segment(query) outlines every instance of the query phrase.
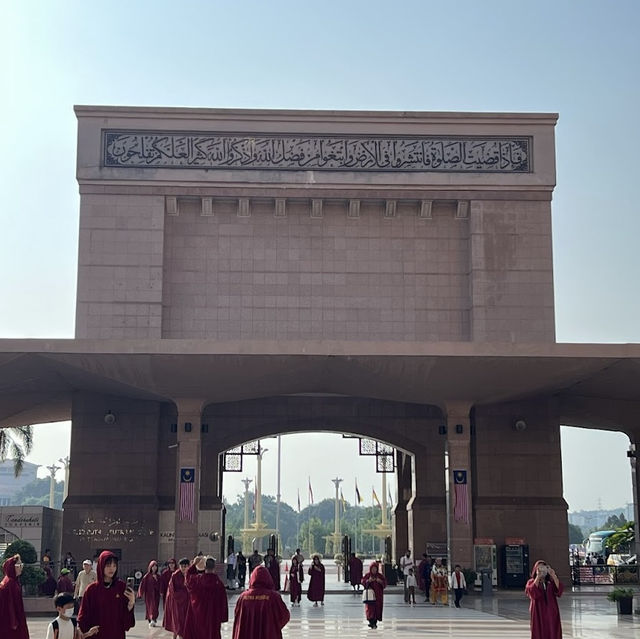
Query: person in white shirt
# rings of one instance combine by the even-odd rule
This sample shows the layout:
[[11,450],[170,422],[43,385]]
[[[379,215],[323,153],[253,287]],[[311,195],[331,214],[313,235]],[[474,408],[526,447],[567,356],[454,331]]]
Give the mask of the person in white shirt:
[[416,577],[415,577],[413,568],[409,568],[406,578],[407,598],[408,596],[407,603],[411,604],[412,606],[415,605],[415,592],[417,585]]
[[460,609],[460,602],[467,586],[464,575],[461,570],[460,565],[456,564],[453,572],[450,577],[450,586],[453,591],[455,607]]
[[54,602],[58,615],[48,626],[47,631],[46,639],[84,639],[93,636],[99,632],[99,626],[93,626],[85,633],[82,632],[73,616],[74,610],[74,597],[69,593],[63,593],[55,597]]
[[404,588],[404,601],[408,603],[409,602],[409,598],[407,586],[407,577],[409,573],[409,569],[415,570],[415,563],[411,555],[411,550],[407,550],[404,556],[400,560],[400,566],[403,574]]
[[226,562],[227,566],[226,570],[227,584],[227,589],[236,590],[236,583],[235,579],[236,575],[236,557],[235,552],[231,552],[228,556]]
[[75,584],[74,594],[77,604],[76,610],[79,610],[80,604],[86,588],[92,583],[97,580],[97,575],[93,569],[91,560],[87,559],[83,563],[83,569],[77,576]]

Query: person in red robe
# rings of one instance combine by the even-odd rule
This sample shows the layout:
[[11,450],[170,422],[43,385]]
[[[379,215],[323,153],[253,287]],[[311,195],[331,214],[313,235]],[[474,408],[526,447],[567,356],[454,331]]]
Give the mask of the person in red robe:
[[161,572],[160,579],[160,593],[163,603],[163,610],[166,605],[166,599],[169,582],[173,573],[177,570],[178,566],[176,561],[173,557],[167,561],[167,567]]
[[78,624],[82,632],[86,633],[94,626],[99,626],[99,632],[93,636],[97,639],[125,639],[125,633],[135,625],[134,607],[135,603],[135,592],[117,577],[118,560],[115,554],[110,551],[103,551],[99,556],[96,568],[97,580],[89,585],[86,589],[83,597],[78,615]]
[[190,561],[186,558],[182,558],[179,563],[179,569],[172,574],[167,588],[164,610],[163,627],[167,630],[173,633],[173,639],[178,636],[183,637],[184,633],[187,615],[190,606],[189,595],[186,585],[186,575]]
[[74,591],[74,585],[69,576],[70,570],[64,567],[61,571],[60,576],[57,582],[56,587],[57,594],[68,593],[73,595]]
[[530,600],[530,626],[532,639],[562,639],[562,632],[560,616],[557,600],[562,594],[564,589],[555,572],[545,561],[539,560],[534,566],[531,576],[526,585],[525,591]]
[[57,583],[52,573],[51,568],[47,567],[44,567],[44,571],[46,578],[44,582],[40,584],[38,588],[40,596],[46,596],[51,598],[55,595]]
[[26,621],[22,596],[22,588],[19,578],[23,568],[23,564],[20,555],[15,555],[5,561],[3,566],[4,577],[0,583],[0,638],[5,639],[30,639]]
[[272,578],[268,570],[263,566],[257,566],[251,574],[248,589],[239,596],[235,607],[232,639],[282,639],[282,629],[290,621],[290,614],[279,593],[275,591]]
[[314,555],[313,558],[312,563],[308,571],[310,579],[307,595],[309,600],[314,602],[314,606],[317,606],[319,601],[324,606],[325,586],[325,569],[318,555]]
[[348,562],[350,583],[354,591],[360,590],[361,582],[363,574],[363,564],[361,560],[357,557],[355,553],[351,553],[351,555]]
[[265,566],[271,575],[274,583],[275,590],[280,591],[280,566],[274,550],[270,548],[264,558]]
[[[184,639],[220,639],[221,635],[220,629],[222,623],[228,622],[228,606],[226,588],[215,572],[215,560],[211,557],[205,557],[200,555],[195,557],[192,564],[186,572],[186,585],[189,595],[190,605],[185,626]],[[198,571],[204,568],[204,573]]]
[[153,560],[148,564],[148,570],[140,582],[137,594],[138,598],[144,598],[145,604],[145,618],[149,623],[149,627],[156,627],[159,614],[159,607],[161,588],[161,579],[158,573],[158,565],[157,561]]
[[370,565],[369,572],[364,575],[362,579],[362,585],[366,588],[372,588],[375,594],[375,601],[365,604],[365,615],[369,625],[372,629],[377,627],[377,622],[382,620],[384,589],[387,584],[386,579],[383,574],[379,571],[379,564],[374,560]]
[[291,561],[291,567],[289,571],[289,578],[290,598],[292,606],[300,606],[302,590],[302,583],[304,579],[304,574],[302,566],[298,562],[297,558],[294,554]]

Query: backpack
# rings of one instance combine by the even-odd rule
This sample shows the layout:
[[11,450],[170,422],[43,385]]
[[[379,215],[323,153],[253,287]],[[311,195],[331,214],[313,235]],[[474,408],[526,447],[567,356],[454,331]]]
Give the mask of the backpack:
[[[58,621],[59,620],[55,619],[51,622],[52,626],[54,635],[54,639],[58,639],[59,635],[59,626]],[[74,636],[75,638],[75,633],[77,626],[77,621],[78,620],[73,617],[70,618],[70,619],[72,623],[74,631]]]

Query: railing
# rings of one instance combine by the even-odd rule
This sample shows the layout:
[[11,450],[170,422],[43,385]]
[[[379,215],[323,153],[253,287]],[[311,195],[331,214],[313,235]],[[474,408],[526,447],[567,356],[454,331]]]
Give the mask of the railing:
[[574,585],[600,585],[623,584],[640,584],[639,577],[638,567],[635,563],[631,565],[620,565],[616,566],[600,565],[591,565],[571,566],[571,571],[572,581]]

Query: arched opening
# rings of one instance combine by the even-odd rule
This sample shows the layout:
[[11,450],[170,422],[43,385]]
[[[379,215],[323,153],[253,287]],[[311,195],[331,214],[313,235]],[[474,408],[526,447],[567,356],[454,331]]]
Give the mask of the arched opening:
[[[573,426],[561,426],[561,432],[564,497],[568,506],[569,539],[571,554],[571,563],[576,569],[578,565],[617,564],[628,561],[634,549],[625,547],[611,548],[596,537],[606,538],[599,532],[617,530],[634,519],[634,499],[631,461],[636,461],[628,456],[630,445],[629,437],[623,432]],[[603,574],[596,575],[605,583],[612,583],[617,576],[603,569]],[[574,580],[578,578],[580,571],[573,569]],[[591,575],[583,570],[582,580]]]

